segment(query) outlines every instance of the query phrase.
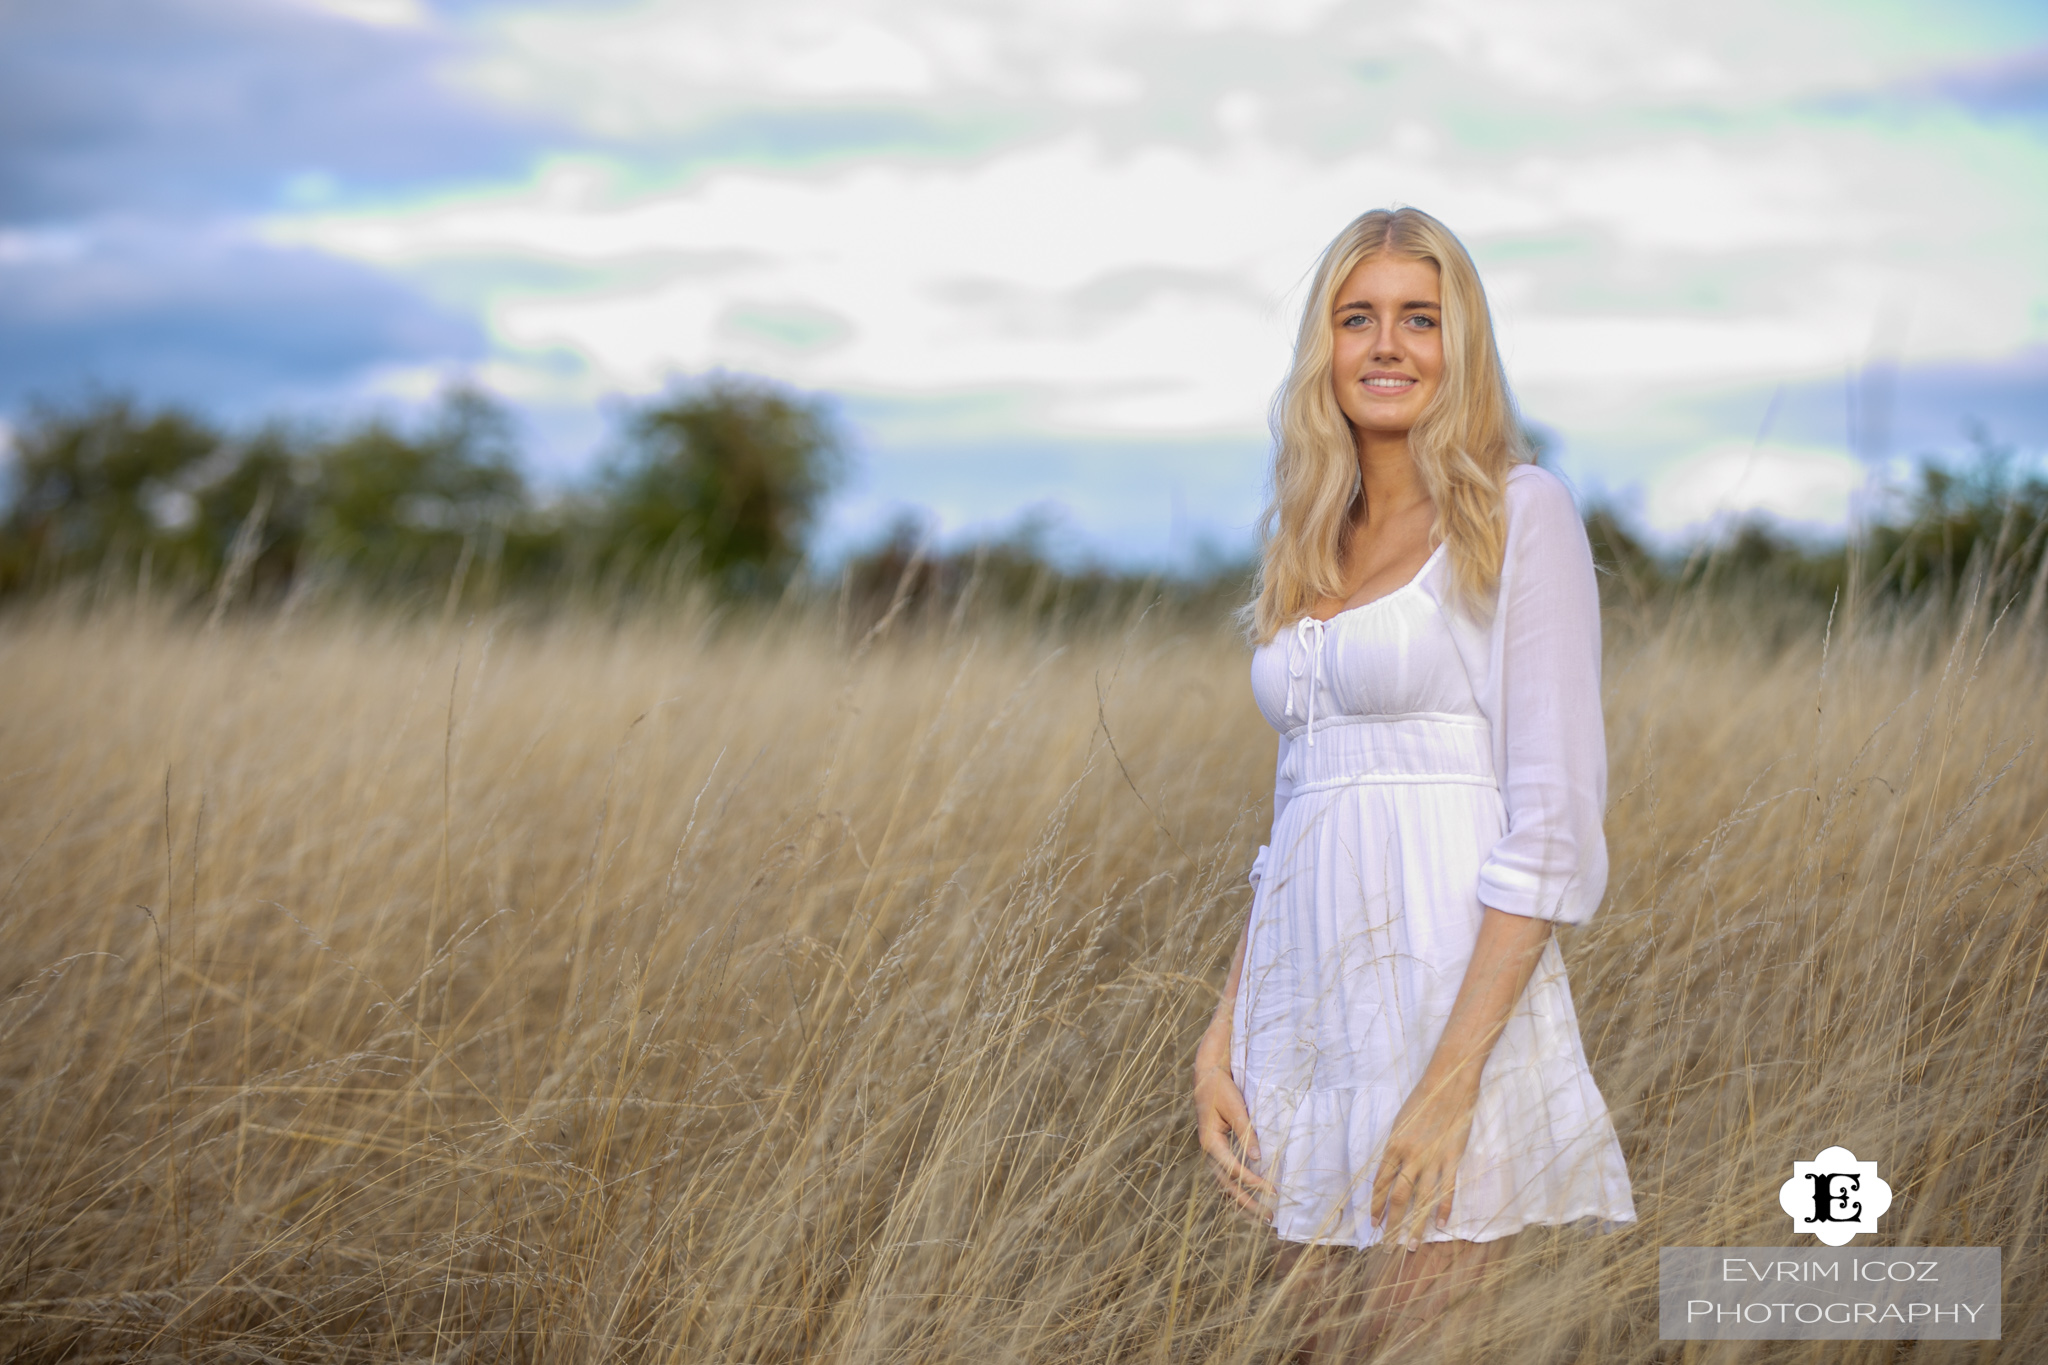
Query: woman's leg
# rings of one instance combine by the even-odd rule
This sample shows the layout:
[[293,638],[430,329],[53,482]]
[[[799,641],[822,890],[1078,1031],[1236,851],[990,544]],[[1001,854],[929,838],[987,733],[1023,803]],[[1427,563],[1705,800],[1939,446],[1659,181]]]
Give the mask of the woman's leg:
[[1290,1365],[1324,1365],[1349,1359],[1347,1347],[1363,1325],[1366,1309],[1365,1261],[1357,1249],[1344,1246],[1320,1245],[1281,1240],[1276,1269],[1284,1284],[1283,1293],[1303,1310],[1300,1332],[1289,1360]]
[[1282,1242],[1276,1269],[1285,1276],[1301,1265],[1293,1291],[1307,1309],[1295,1358],[1307,1365],[1362,1362],[1377,1348],[1403,1338],[1436,1340],[1451,1359],[1485,1326],[1500,1263],[1510,1254],[1515,1237],[1486,1242],[1457,1240],[1424,1243],[1413,1252],[1378,1246],[1367,1249]]
[[1517,1240],[1512,1236],[1485,1242],[1458,1240],[1424,1243],[1413,1252],[1373,1248],[1367,1258],[1378,1257],[1368,1314],[1373,1343],[1430,1339],[1439,1343],[1445,1360],[1458,1360],[1485,1331],[1500,1278],[1498,1271]]

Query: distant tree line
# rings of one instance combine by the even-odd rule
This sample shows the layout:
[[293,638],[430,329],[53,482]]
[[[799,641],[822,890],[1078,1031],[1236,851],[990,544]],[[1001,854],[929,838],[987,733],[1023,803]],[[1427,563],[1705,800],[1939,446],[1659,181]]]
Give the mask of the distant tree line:
[[[238,434],[180,407],[145,408],[121,396],[32,408],[16,430],[0,498],[0,597],[89,581],[171,595],[219,612],[324,590],[449,608],[508,599],[622,598],[696,589],[733,602],[771,600],[793,589],[835,594],[844,624],[859,632],[884,619],[947,624],[990,610],[1034,619],[1120,619],[1154,604],[1220,619],[1251,593],[1253,563],[1221,558],[1173,578],[1056,563],[1040,520],[971,546],[939,550],[908,516],[824,583],[812,577],[805,550],[822,508],[845,474],[844,444],[823,401],[758,379],[717,374],[620,411],[613,439],[591,477],[569,490],[542,493],[524,476],[509,415],[482,392],[455,388],[411,430],[381,417],[325,432],[273,422]],[[1756,520],[1685,556],[1655,554],[1611,509],[1593,508],[1587,526],[1609,600],[1651,605],[1683,595],[1730,594],[1825,609],[1842,598],[1952,601],[1967,590],[2038,602],[2048,590],[2048,480],[2019,469],[2013,449],[1978,431],[1973,459],[1958,468],[1927,458],[1896,516],[1863,529],[1854,541],[1814,547]]]
[[779,592],[802,566],[809,531],[841,471],[841,444],[822,404],[779,387],[722,375],[626,410],[611,451],[584,487],[543,497],[522,473],[509,418],[495,402],[475,390],[452,390],[414,431],[377,418],[334,433],[313,433],[273,423],[239,436],[179,407],[146,411],[123,397],[32,409],[16,434],[0,526],[0,594],[45,588],[90,575],[227,601],[274,601],[299,588],[338,584],[373,595],[501,593],[579,585],[643,585],[683,578],[735,598]]
[[1970,453],[1960,462],[1921,456],[1910,487],[1899,491],[1891,508],[1849,536],[1820,544],[1789,534],[1766,519],[1750,518],[1676,556],[1653,553],[1610,508],[1594,508],[1586,519],[1608,599],[1653,603],[1683,594],[1738,597],[1800,609],[1823,610],[1851,600],[1882,606],[1952,606],[1969,596],[1993,614],[2019,603],[2035,619],[2048,603],[2048,478],[2021,466],[2016,449],[1977,425],[1970,430]]

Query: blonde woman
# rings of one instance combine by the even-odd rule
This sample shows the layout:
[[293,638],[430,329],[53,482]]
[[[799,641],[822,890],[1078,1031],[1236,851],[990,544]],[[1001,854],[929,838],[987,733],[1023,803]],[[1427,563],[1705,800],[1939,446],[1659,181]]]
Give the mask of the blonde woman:
[[[1567,488],[1529,456],[1501,368],[1479,277],[1461,243],[1433,217],[1409,208],[1363,214],[1330,244],[1317,267],[1298,333],[1293,370],[1275,405],[1276,455],[1258,595],[1248,607],[1254,698],[1279,735],[1272,833],[1252,867],[1253,902],[1221,1002],[1196,1054],[1194,1097],[1200,1141],[1228,1193],[1274,1225],[1284,1273],[1314,1244],[1329,1248],[1286,1283],[1312,1281],[1324,1313],[1309,1346],[1312,1358],[1341,1358],[1384,1338],[1392,1325],[1434,1316],[1502,1256],[1525,1225],[1633,1222],[1631,1188],[1616,1133],[1588,1068],[1553,924],[1586,922],[1600,901],[1607,877],[1598,600],[1588,541]],[[1338,1312],[1330,1274],[1352,1286],[1354,1312]]]

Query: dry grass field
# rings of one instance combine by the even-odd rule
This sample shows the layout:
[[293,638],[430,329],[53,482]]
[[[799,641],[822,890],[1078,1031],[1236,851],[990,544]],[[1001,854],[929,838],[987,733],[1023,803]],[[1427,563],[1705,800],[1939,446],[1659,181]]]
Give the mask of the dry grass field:
[[[1244,874],[1268,816],[1273,739],[1251,706],[1241,643],[1149,619],[1054,637],[992,622],[857,638],[798,608],[739,623],[685,607],[661,617],[408,623],[342,612],[204,624],[122,604],[17,611],[0,626],[0,1358],[24,1361],[1277,1362],[1294,1312],[1271,1278],[1272,1243],[1217,1191],[1195,1147],[1186,1077],[1249,906]],[[1485,1359],[1521,1361],[2017,1359],[2048,1356],[2042,1236],[2048,1217],[2048,936],[2044,644],[2038,623],[1930,618],[1757,629],[1719,607],[1609,618],[1612,883],[1603,911],[1563,940],[1590,1057],[1627,1151],[1641,1223],[1619,1234],[1530,1236],[1517,1256]],[[1877,1244],[2004,1247],[2004,1343],[1659,1343],[1655,1308],[1659,1246],[1787,1244],[1776,1192],[1794,1160],[1835,1142],[1877,1162],[1896,1194]]]

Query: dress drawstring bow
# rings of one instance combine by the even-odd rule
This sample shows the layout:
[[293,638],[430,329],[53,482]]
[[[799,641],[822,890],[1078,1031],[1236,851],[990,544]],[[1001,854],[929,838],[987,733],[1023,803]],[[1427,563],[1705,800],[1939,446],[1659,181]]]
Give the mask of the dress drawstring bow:
[[[1309,686],[1306,710],[1307,739],[1310,746],[1314,745],[1313,721],[1316,689],[1319,685],[1320,661],[1327,623],[1311,616],[1303,616],[1294,627],[1295,642],[1308,655]],[[1294,690],[1292,682],[1302,676],[1302,667],[1296,657],[1294,647],[1289,647],[1289,683],[1285,713],[1289,718],[1294,715]]]

